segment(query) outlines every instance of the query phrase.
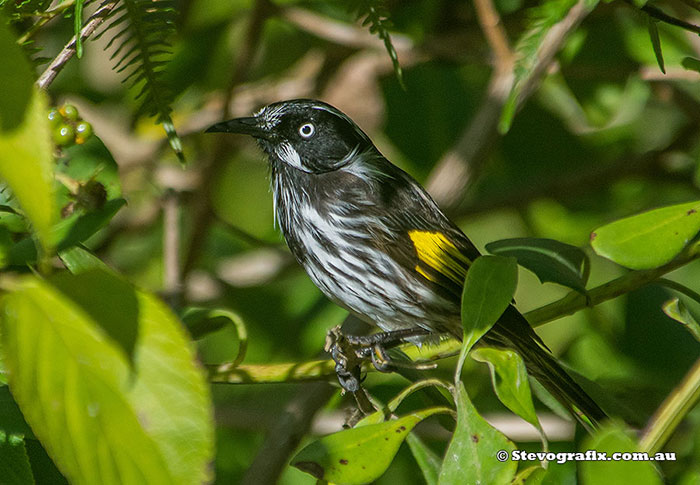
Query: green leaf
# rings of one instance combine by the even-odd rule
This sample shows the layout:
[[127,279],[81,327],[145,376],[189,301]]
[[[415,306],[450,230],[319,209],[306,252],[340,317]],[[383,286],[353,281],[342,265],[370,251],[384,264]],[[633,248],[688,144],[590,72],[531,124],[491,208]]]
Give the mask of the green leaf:
[[[637,485],[655,485],[663,483],[652,462],[648,461],[584,461],[579,463],[580,478],[583,485],[591,485],[603,483],[629,483]],[[625,430],[620,424],[612,423],[600,429],[593,435],[584,440],[581,451],[594,450],[601,452],[606,452],[610,457],[617,452],[635,452],[639,451],[635,442],[631,437],[631,433]]]
[[414,412],[398,419],[345,430],[323,437],[311,443],[301,450],[292,460],[292,465],[320,480],[346,485],[370,483],[378,478],[386,471],[403,441],[416,424],[430,416],[437,413],[449,412],[449,408],[437,407]]
[[647,23],[650,40],[652,44],[653,50],[659,67],[662,73],[666,73],[664,65],[664,61],[662,51],[659,35],[656,23],[657,21],[649,15],[647,15]]
[[676,297],[663,304],[662,309],[667,316],[680,323],[691,333],[694,338],[700,342],[700,324],[693,316],[682,302]]
[[30,65],[11,31],[5,16],[0,14],[0,52],[2,52],[2,61],[0,65],[0,86],[2,86],[2,94],[0,98],[0,138],[5,133],[10,132],[18,128],[22,123],[32,100],[34,76]]
[[35,484],[25,446],[24,440],[21,436],[13,435],[0,431],[0,475],[3,485],[26,485]]
[[535,411],[528,379],[528,375],[523,361],[519,354],[513,350],[488,347],[482,347],[473,350],[470,355],[477,361],[487,363],[490,369],[493,387],[500,401],[513,412],[535,427],[540,433],[546,449],[546,438]]
[[687,70],[690,70],[695,71],[700,73],[700,60],[692,57],[684,57],[681,62],[682,66]]
[[591,235],[591,244],[596,253],[630,269],[649,269],[661,266],[669,262],[680,253],[690,240],[695,237],[700,230],[700,201],[686,203],[660,208],[610,223],[595,230]]
[[137,292],[139,338],[134,352],[135,364],[132,371],[124,354],[89,313],[53,285],[34,277],[26,277],[19,282],[16,290],[4,297],[0,333],[3,355],[9,374],[10,389],[26,419],[61,472],[74,484],[114,483],[202,483],[210,480],[208,468],[212,456],[213,440],[211,404],[208,386],[179,322],[162,303],[149,294]]
[[532,271],[541,282],[553,282],[584,293],[589,271],[589,264],[588,257],[580,248],[551,239],[541,238],[513,238],[492,242],[486,245],[486,250],[493,254],[513,257],[517,259],[518,264]]
[[26,216],[32,223],[35,233],[45,250],[49,251],[52,246],[51,231],[56,216],[55,212],[53,188],[53,147],[50,139],[49,124],[46,114],[47,110],[45,95],[36,88],[32,94],[29,107],[22,123],[13,132],[0,132],[0,177],[6,181]]
[[439,457],[428,447],[424,443],[416,434],[412,432],[406,437],[406,441],[422,473],[427,485],[437,485],[440,471],[441,461]]
[[[57,223],[51,228],[49,241],[61,252],[83,242],[107,224],[126,203],[125,199],[115,199],[106,202],[102,208],[86,213],[76,213]],[[11,247],[8,253],[8,264],[13,265],[22,265],[36,261],[37,254],[35,245],[31,239],[24,239]]]
[[[185,309],[181,317],[182,321],[186,326],[194,339],[201,339],[207,335],[218,331],[228,326],[234,329],[236,334],[237,348],[237,352],[233,360],[229,363],[232,368],[237,366],[244,360],[247,349],[248,340],[246,327],[241,317],[235,313],[227,309],[217,308],[212,309],[199,307],[190,307]],[[235,345],[235,341],[231,341],[231,346]]]
[[[501,433],[486,422],[477,412],[470,400],[462,382],[457,382],[458,387],[455,398],[457,406],[457,426],[449,445],[445,456],[439,478],[439,484],[450,485],[460,483],[481,484],[501,484],[508,483],[515,475],[517,467],[517,462],[510,460],[511,453],[515,448],[514,444]],[[507,453],[508,459],[501,461],[497,458],[498,451]]]
[[64,272],[54,275],[49,281],[65,297],[87,314],[124,351],[130,364],[133,360],[139,329],[139,304],[136,291],[130,284],[112,272],[97,268],[84,271],[76,275]]
[[515,258],[496,256],[481,256],[474,261],[468,270],[463,291],[461,307],[461,315],[464,332],[464,346],[469,350],[493,325],[503,313],[511,302],[517,285],[517,264]]
[[105,271],[111,271],[111,269],[101,260],[85,248],[81,246],[75,246],[59,252],[58,256],[69,271],[73,274],[79,274],[86,271],[94,269],[101,269]]

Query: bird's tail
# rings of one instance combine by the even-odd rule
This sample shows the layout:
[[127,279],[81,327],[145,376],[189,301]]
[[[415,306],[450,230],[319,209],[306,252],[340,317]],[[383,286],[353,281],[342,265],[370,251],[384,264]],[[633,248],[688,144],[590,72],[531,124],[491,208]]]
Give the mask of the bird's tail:
[[596,403],[571,377],[559,364],[536,333],[525,319],[514,307],[510,306],[492,329],[481,339],[488,344],[494,344],[514,349],[520,354],[530,375],[538,380],[552,396],[556,398],[574,416],[588,429],[594,428],[608,416]]

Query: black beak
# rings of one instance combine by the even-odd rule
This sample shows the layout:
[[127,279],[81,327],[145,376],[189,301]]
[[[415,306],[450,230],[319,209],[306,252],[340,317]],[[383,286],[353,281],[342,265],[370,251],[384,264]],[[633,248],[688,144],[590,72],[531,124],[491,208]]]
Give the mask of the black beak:
[[244,118],[238,118],[218,123],[211,126],[206,130],[207,133],[216,132],[243,134],[250,135],[256,138],[268,139],[270,135],[268,131],[259,126],[259,120],[255,117],[248,117]]

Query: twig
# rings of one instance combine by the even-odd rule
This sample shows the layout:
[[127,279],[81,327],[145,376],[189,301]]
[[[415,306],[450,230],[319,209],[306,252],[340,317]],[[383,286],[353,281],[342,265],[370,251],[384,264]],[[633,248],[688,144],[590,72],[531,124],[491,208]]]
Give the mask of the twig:
[[[221,169],[228,159],[227,152],[228,147],[225,137],[219,136],[209,164],[204,169],[202,175],[202,185],[193,203],[194,226],[191,233],[192,235],[184,258],[183,271],[185,276],[192,270],[207,237],[213,214],[210,205],[210,193],[217,180]],[[245,81],[247,77],[259,44],[263,26],[270,13],[271,7],[267,0],[257,0],[254,5],[245,40],[240,48],[234,73],[230,81],[220,117],[227,120],[230,116],[230,107],[235,87]]]
[[[459,205],[462,201],[468,185],[472,183],[488,156],[491,146],[498,135],[497,130],[501,110],[506,100],[511,87],[513,78],[512,69],[506,74],[495,69],[486,98],[474,118],[458,141],[454,149],[447,153],[437,165],[427,183],[428,188],[439,203],[448,211]],[[544,75],[553,63],[555,55],[561,48],[569,34],[590,12],[590,8],[586,6],[585,0],[581,0],[569,10],[564,19],[550,29],[541,44],[534,67],[523,81],[517,105],[522,106],[535,90]]]
[[[626,0],[624,1],[633,7],[633,8],[638,9],[646,13],[650,16],[670,25],[676,26],[688,31],[693,32],[700,35],[700,27],[669,15],[658,8],[648,3],[640,8],[636,6],[632,0]],[[697,6],[693,7],[697,9]]]
[[289,401],[281,415],[269,430],[264,442],[242,480],[241,485],[273,485],[278,482],[280,474],[288,463],[290,455],[298,446],[302,438],[308,433],[315,415],[336,392],[335,388],[326,383],[317,383],[300,389],[294,398]]
[[654,269],[639,271],[632,271],[616,279],[588,291],[586,296],[574,291],[562,299],[529,312],[524,315],[529,322],[535,327],[539,326],[551,321],[576,312],[584,308],[594,306],[642,287],[654,281],[663,275],[700,258],[700,244],[696,243],[685,250],[680,256],[663,266]]
[[180,268],[180,232],[181,228],[180,219],[180,194],[176,189],[168,188],[163,198],[163,290],[166,300],[170,303],[171,307],[176,308],[180,306],[183,289],[181,269]]
[[474,4],[480,25],[495,57],[495,61],[496,68],[504,71],[511,70],[513,65],[514,55],[510,47],[506,31],[503,27],[500,17],[490,0],[474,0]]
[[17,41],[19,44],[23,44],[32,38],[34,34],[50,21],[70,8],[75,5],[75,0],[66,0],[52,9],[46,11],[41,14],[41,18],[34,23]]
[[640,450],[652,454],[658,452],[664,445],[687,414],[700,400],[700,360],[697,360],[680,384],[667,397],[651,418],[643,432],[639,444]]
[[[74,36],[52,61],[36,82],[37,86],[42,89],[47,89],[57,75],[76,52],[76,37]],[[102,5],[91,17],[89,21],[84,26],[80,32],[80,38],[84,41],[88,38],[109,15],[116,5],[118,1],[112,1]]]

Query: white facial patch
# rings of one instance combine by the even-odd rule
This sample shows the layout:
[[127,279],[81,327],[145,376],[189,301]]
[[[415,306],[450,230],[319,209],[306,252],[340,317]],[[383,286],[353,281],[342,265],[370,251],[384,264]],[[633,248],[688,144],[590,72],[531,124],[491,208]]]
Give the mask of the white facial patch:
[[279,144],[275,148],[275,152],[278,158],[288,165],[299,170],[307,172],[309,171],[303,167],[300,155],[288,142],[284,142]]

